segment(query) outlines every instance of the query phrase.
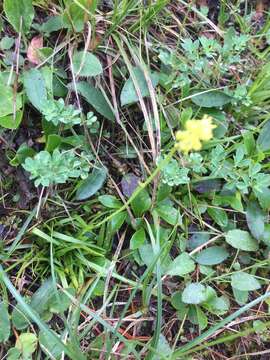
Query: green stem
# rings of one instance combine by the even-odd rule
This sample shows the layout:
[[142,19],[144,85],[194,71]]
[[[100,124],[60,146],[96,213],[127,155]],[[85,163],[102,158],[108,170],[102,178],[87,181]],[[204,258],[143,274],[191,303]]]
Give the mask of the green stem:
[[[188,355],[192,353],[197,352],[206,348],[212,347],[212,346],[220,344],[225,344],[228,342],[230,342],[240,337],[245,337],[250,334],[256,332],[256,329],[252,327],[242,331],[238,332],[235,334],[233,334],[221,337],[213,341],[205,343],[206,344],[200,345],[184,353],[184,355]],[[270,325],[270,321],[266,321],[268,322],[264,322],[265,327],[267,327],[267,329]]]

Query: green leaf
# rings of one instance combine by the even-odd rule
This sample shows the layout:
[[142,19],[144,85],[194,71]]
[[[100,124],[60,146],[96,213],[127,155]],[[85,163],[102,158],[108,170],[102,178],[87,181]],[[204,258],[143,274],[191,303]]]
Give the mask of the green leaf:
[[241,291],[235,288],[232,288],[234,297],[236,302],[241,306],[247,303],[248,299],[249,292],[247,291]]
[[[120,96],[121,106],[122,106],[138,102],[139,100],[133,82],[132,78],[130,77],[125,83]],[[141,93],[141,96],[144,97],[150,96],[150,95],[147,83],[144,74],[140,68],[136,67],[132,70],[137,82]],[[156,87],[159,81],[159,74],[157,73],[152,73],[150,76],[152,83],[153,87]]]
[[167,270],[167,274],[171,276],[183,276],[194,271],[195,269],[195,264],[191,257],[190,257],[188,253],[184,252],[175,258],[171,264],[169,266]]
[[141,217],[146,211],[150,209],[151,205],[151,199],[146,189],[142,189],[140,192],[131,203],[131,207],[136,217]]
[[114,196],[110,195],[102,195],[98,197],[98,199],[101,203],[104,206],[108,208],[114,209],[118,209],[122,206],[122,202]]
[[[143,243],[138,250],[142,261],[147,267],[151,266],[151,265],[155,258],[155,255],[153,251],[153,247],[148,243]],[[166,256],[163,260],[162,258],[161,269],[161,273],[164,274],[165,274],[169,264],[170,264],[171,260],[169,256]],[[156,271],[154,270],[153,270],[154,272]]]
[[[169,358],[173,351],[164,335],[161,333],[160,335],[159,333],[159,338],[156,350],[158,354],[159,353],[163,355],[163,357],[170,359]],[[152,360],[159,360],[161,359],[160,356],[156,355],[155,354],[152,358]]]
[[226,249],[220,246],[213,246],[208,248],[201,251],[195,258],[196,262],[200,264],[201,265],[208,265],[210,266],[219,264],[226,260],[229,255],[229,254]]
[[117,231],[118,231],[125,221],[127,217],[127,213],[126,211],[122,211],[114,216],[110,222],[110,230],[111,234],[113,234]]
[[99,60],[96,56],[89,52],[81,51],[79,51],[74,53],[73,58],[73,69],[77,77],[78,76],[85,76],[87,77],[96,76],[102,73],[103,71],[102,66]]
[[133,250],[137,249],[142,245],[143,245],[146,239],[146,237],[145,232],[143,228],[138,229],[133,235],[130,240],[130,249]]
[[207,115],[211,115],[209,116],[213,117],[213,122],[216,126],[216,127],[213,131],[214,138],[218,138],[219,139],[224,137],[228,129],[229,124],[228,121],[226,114],[222,111],[218,109],[214,108],[207,110]]
[[208,324],[208,320],[207,317],[199,306],[196,306],[196,311],[198,326],[199,324],[199,329],[202,330],[206,328]]
[[0,118],[0,126],[4,127],[5,128],[13,130],[18,128],[23,118],[23,112],[21,111],[16,111],[15,120],[12,113],[12,115],[8,115],[1,117]]
[[206,243],[210,238],[210,234],[207,232],[196,232],[190,237],[187,243],[187,246],[189,250],[193,250],[198,247]]
[[35,311],[42,317],[48,311],[49,307],[49,303],[50,299],[54,296],[55,292],[54,284],[52,278],[48,278],[50,279],[45,280],[39,288],[33,295],[30,304],[31,308]]
[[264,232],[261,237],[260,240],[266,244],[264,245],[267,245],[270,249],[270,224],[266,224],[264,228]]
[[13,309],[11,317],[13,325],[17,330],[22,330],[28,327],[30,323],[30,322],[26,316],[25,317],[24,312],[22,308],[18,305]]
[[[28,32],[31,26],[34,16],[34,9],[32,4],[32,0],[4,0],[3,6],[4,8],[5,14],[8,20],[13,27],[17,32],[23,31],[24,33]],[[22,21],[22,28],[21,25],[21,19]]]
[[49,134],[46,141],[46,145],[45,150],[49,152],[53,152],[53,150],[55,150],[61,144],[62,140],[61,136],[60,136],[56,134]]
[[8,351],[7,356],[7,360],[17,360],[21,359],[20,357],[21,353],[17,348],[13,347],[14,348],[10,348]]
[[63,20],[64,26],[68,28],[72,31],[78,32],[82,32],[84,28],[85,17],[85,13],[83,9],[75,3],[72,3],[67,6],[67,4],[66,3],[66,8],[63,14]]
[[10,323],[8,309],[5,303],[4,302],[0,302],[0,343],[3,343],[7,341],[10,335]]
[[226,242],[235,248],[240,250],[247,251],[256,251],[258,248],[258,244],[256,240],[252,238],[248,232],[246,231],[236,229],[234,230],[229,230],[225,237]]
[[101,91],[97,89],[92,85],[88,83],[84,82],[78,82],[76,85],[78,93],[82,95],[89,104],[98,112],[107,119],[111,121],[114,121],[115,117],[113,112],[108,102]]
[[16,342],[16,348],[21,352],[23,360],[29,359],[31,356],[35,351],[37,347],[37,338],[35,334],[31,333],[22,333],[18,338]]
[[182,311],[187,309],[187,305],[182,301],[182,292],[178,291],[178,292],[173,293],[171,299],[171,303],[173,307],[177,310],[178,310]]
[[227,297],[223,296],[219,297],[215,296],[202,305],[204,306],[203,307],[207,309],[210,312],[216,315],[218,315],[220,316],[225,314],[230,308],[230,303]]
[[166,199],[161,202],[159,202],[157,207],[155,209],[160,217],[169,224],[173,226],[177,224],[181,225],[182,223],[182,218],[180,213],[177,209],[173,207],[173,205],[171,201],[167,199]]
[[[12,118],[13,117],[14,107],[14,98],[13,89],[5,84],[1,82],[0,83],[0,95],[1,93],[0,100],[0,118],[3,118],[4,116],[12,114]],[[17,94],[16,99],[16,110],[19,110],[22,106],[22,98],[21,94]],[[16,127],[12,126],[11,129]],[[3,126],[8,127],[8,126],[3,125]],[[16,124],[16,119],[15,122]]]
[[242,291],[253,291],[258,289],[262,287],[261,286],[259,282],[254,276],[244,272],[238,272],[231,275],[231,286],[236,289]]
[[18,149],[15,156],[11,161],[10,159],[10,164],[13,166],[17,166],[23,163],[27,157],[33,157],[36,153],[34,149],[28,146],[24,143],[18,148]]
[[263,151],[267,151],[270,150],[270,139],[269,135],[270,131],[270,121],[267,121],[264,126],[263,126],[257,139],[257,143],[256,143],[259,150]]
[[245,131],[242,131],[242,135],[244,140],[244,143],[246,151],[249,156],[253,154],[254,154],[255,148],[256,150],[256,145],[254,137],[253,132],[247,130],[243,130]]
[[192,102],[198,106],[201,107],[211,108],[214,107],[221,107],[231,102],[232,98],[228,95],[221,91],[215,90],[216,91],[206,92],[204,93],[198,92],[198,96],[197,94],[191,98]]
[[63,16],[59,15],[57,16],[50,16],[48,20],[42,24],[39,28],[40,31],[45,33],[49,34],[52,32],[60,30],[68,26],[63,23]]
[[226,211],[222,209],[218,208],[209,207],[207,210],[207,211],[210,216],[216,223],[217,224],[221,227],[226,227],[228,224],[228,217]]
[[268,210],[270,207],[270,189],[267,187],[266,187],[262,189],[262,192],[260,192],[256,193],[256,195],[260,204],[260,205],[264,210]]
[[47,96],[46,85],[44,78],[41,72],[34,68],[26,72],[24,72],[24,85],[28,99],[34,107],[40,111],[42,110],[44,104],[47,100]]
[[[46,354],[50,354],[50,356],[56,359],[59,359],[62,353],[62,350],[58,343],[47,333],[47,332],[43,331],[39,333],[39,343],[42,349]],[[54,331],[55,336],[57,336],[57,335]]]
[[254,237],[254,238],[258,240],[260,239],[264,232],[264,218],[265,216],[263,212],[256,201],[250,201],[247,206],[246,218],[249,230]]
[[[71,300],[69,296],[63,292],[59,291],[58,290],[57,294],[55,293],[54,292],[53,297],[50,298],[48,302],[48,308],[50,312],[55,313],[57,314],[62,313],[67,310],[71,303]],[[64,290],[67,291],[70,295],[74,297],[75,295],[75,290],[72,288],[68,288]]]
[[187,285],[184,290],[182,294],[182,301],[187,304],[199,304],[205,302],[207,299],[207,290],[205,286],[199,283],[192,283],[188,285]]
[[87,199],[92,196],[99,190],[101,189],[107,177],[107,169],[103,167],[104,168],[95,168],[86,180],[82,181],[76,192],[76,194],[75,199],[80,201],[83,200]]
[[11,49],[14,44],[14,38],[6,36],[5,36],[1,39],[0,44],[0,48],[3,50],[7,50]]

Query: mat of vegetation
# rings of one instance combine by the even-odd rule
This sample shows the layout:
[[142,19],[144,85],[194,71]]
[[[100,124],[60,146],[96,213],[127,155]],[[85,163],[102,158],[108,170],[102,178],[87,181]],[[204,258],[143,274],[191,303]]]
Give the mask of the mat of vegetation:
[[268,1],[96,0],[1,0],[0,5],[0,291],[0,358],[10,360],[51,359],[148,359],[270,359],[270,286],[269,281],[270,249],[270,165],[270,15]]

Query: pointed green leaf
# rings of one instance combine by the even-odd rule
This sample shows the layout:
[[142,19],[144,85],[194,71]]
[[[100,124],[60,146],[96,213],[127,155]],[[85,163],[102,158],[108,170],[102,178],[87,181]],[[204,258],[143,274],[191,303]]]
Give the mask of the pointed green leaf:
[[248,232],[246,231],[236,229],[234,230],[229,230],[225,237],[226,242],[235,248],[240,250],[247,251],[256,251],[258,248],[258,244],[256,240],[252,238]]
[[206,265],[210,266],[219,264],[226,260],[229,255],[229,254],[226,249],[220,246],[213,246],[208,248],[201,251],[195,258],[196,262],[201,265]]
[[89,104],[98,112],[107,119],[111,121],[114,121],[115,117],[113,112],[108,102],[101,91],[97,89],[92,85],[88,83],[81,81],[83,82],[78,82],[76,85],[78,93],[82,95]]
[[[120,98],[121,104],[122,106],[138,102],[139,100],[132,78],[130,77],[125,83],[123,88],[121,92]],[[140,68],[136,67],[133,70],[134,77],[135,77],[139,87],[142,97],[145,97],[150,96],[149,90],[144,74]],[[152,73],[150,76],[152,83],[153,87],[156,87],[159,81],[159,74],[157,73]]]
[[10,335],[10,324],[9,315],[8,311],[7,306],[4,302],[0,302],[0,343],[6,342],[8,339]]
[[100,190],[104,183],[107,177],[107,169],[103,168],[95,168],[86,180],[82,181],[82,182],[78,188],[76,194],[75,199],[80,201],[83,200],[87,199],[92,196],[99,190]]
[[258,240],[260,239],[264,232],[264,226],[265,226],[264,222],[264,218],[265,216],[262,210],[259,206],[257,202],[253,201],[250,201],[247,207],[246,218],[249,230],[254,237],[254,238]]
[[30,29],[34,16],[34,9],[32,4],[32,0],[4,0],[4,8],[5,14],[8,20],[13,27],[17,32],[23,31],[25,34]]
[[44,102],[47,101],[47,97],[46,84],[43,76],[41,72],[37,69],[34,68],[30,70],[25,72],[24,73],[24,85],[27,96],[29,100],[34,107],[40,111],[43,107]]
[[258,289],[262,287],[261,286],[259,282],[254,276],[244,272],[238,272],[231,275],[231,286],[236,289],[242,291],[253,291]]
[[145,242],[146,238],[145,232],[143,228],[141,228],[135,232],[131,238],[130,243],[130,249],[133,250],[137,249]]
[[168,266],[167,274],[171,276],[183,276],[194,271],[195,269],[195,264],[191,257],[186,253],[184,252],[175,258],[172,263]]
[[103,71],[102,66],[99,60],[96,56],[89,52],[81,51],[79,51],[74,53],[73,58],[73,69],[77,77],[78,76],[84,76],[88,77],[92,76],[96,76],[102,73]]

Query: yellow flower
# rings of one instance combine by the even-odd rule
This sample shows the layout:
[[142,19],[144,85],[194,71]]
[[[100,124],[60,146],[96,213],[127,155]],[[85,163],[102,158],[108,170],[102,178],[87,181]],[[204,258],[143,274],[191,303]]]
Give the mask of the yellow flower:
[[202,145],[201,141],[206,141],[210,140],[213,136],[213,130],[216,126],[212,122],[212,118],[206,115],[205,114],[201,120],[188,120],[186,123],[186,130],[176,132],[176,147],[180,150],[186,153],[192,150],[197,151],[201,149]]
[[192,150],[196,150],[196,151],[200,150],[202,146],[199,138],[191,132],[187,130],[183,130],[185,131],[179,131],[176,133],[176,137],[177,141],[176,145],[178,149],[186,153],[187,153]]

